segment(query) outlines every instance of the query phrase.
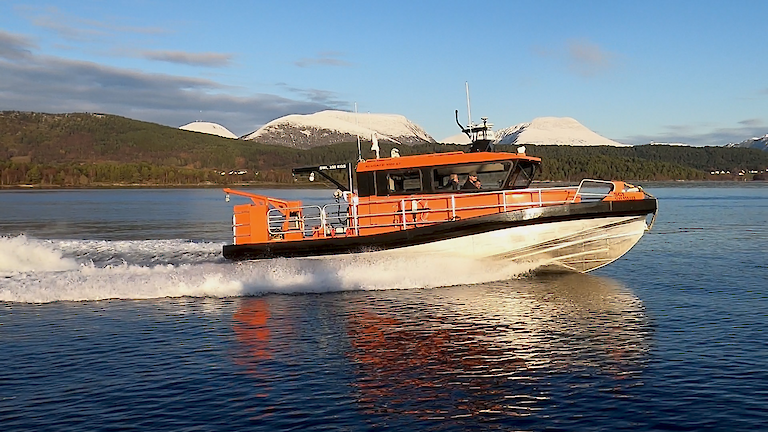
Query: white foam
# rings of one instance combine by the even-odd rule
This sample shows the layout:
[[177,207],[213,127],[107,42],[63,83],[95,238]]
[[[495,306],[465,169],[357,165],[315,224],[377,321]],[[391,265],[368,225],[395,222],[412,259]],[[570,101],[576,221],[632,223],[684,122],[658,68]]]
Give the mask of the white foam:
[[0,236],[0,275],[11,273],[34,271],[59,271],[72,269],[77,267],[77,263],[72,259],[63,257],[61,251],[55,249],[50,241],[42,241],[33,239],[29,239],[23,235],[14,237]]
[[[506,263],[475,262],[459,260],[447,262],[444,258],[376,258],[371,255],[358,255],[321,259],[280,259],[232,263],[221,260],[190,262],[179,264],[138,264],[133,260],[146,261],[140,254],[133,256],[125,250],[144,250],[150,246],[145,242],[106,242],[112,249],[121,250],[126,258],[119,264],[98,265],[89,259],[78,263],[56,251],[50,243],[23,238],[5,239],[20,244],[23,249],[34,249],[40,246],[67,266],[54,267],[55,272],[36,263],[31,270],[13,272],[0,279],[0,301],[39,303],[58,301],[79,301],[113,299],[145,299],[167,297],[223,297],[259,295],[269,293],[312,293],[357,290],[370,290],[424,288],[487,282],[508,279],[531,270],[535,266]],[[179,244],[158,241],[154,245],[153,256],[173,255],[174,250]],[[81,249],[90,242],[69,241],[61,244],[63,248]],[[212,245],[200,245],[204,250]]]
[[201,262],[208,262],[223,261],[221,254],[223,243],[198,243],[182,240],[156,240],[122,241],[80,240],[60,240],[52,242],[53,246],[81,260],[93,262],[98,265],[118,264],[128,262],[141,265],[170,263],[175,264],[191,264]]

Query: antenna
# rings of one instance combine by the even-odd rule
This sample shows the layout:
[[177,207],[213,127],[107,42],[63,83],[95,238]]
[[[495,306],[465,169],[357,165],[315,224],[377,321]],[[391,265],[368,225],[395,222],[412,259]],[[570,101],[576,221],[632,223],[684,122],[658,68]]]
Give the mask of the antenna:
[[465,82],[466,95],[467,99],[468,120],[468,124],[466,128],[460,123],[458,110],[455,110],[455,118],[457,124],[464,134],[468,136],[472,144],[470,149],[470,153],[475,152],[488,152],[493,151],[493,144],[495,136],[491,129],[493,125],[487,122],[488,117],[481,117],[482,123],[475,125],[472,121],[470,96],[468,82]]
[[[356,133],[357,137],[358,160],[358,161],[362,161],[361,146],[359,134]],[[355,117],[356,122],[356,126],[359,126],[358,119],[358,115],[357,104],[355,101],[354,105]]]
[[465,81],[466,94],[467,98],[468,118],[468,126],[471,132],[472,128],[471,112],[470,103],[470,97],[468,85],[468,82]]

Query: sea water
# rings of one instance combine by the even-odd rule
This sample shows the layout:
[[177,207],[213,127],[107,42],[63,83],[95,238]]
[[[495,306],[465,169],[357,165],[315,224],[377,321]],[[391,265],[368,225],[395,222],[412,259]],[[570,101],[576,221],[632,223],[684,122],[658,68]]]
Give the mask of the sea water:
[[[523,264],[492,265],[447,257],[375,260],[364,255],[339,259],[285,259],[232,263],[221,258],[221,247],[231,240],[231,206],[220,191],[207,189],[23,191],[0,191],[0,430],[379,430],[757,430],[768,424],[768,293],[768,187],[763,184],[646,185],[659,198],[660,212],[654,228],[621,260],[590,274],[536,274]],[[320,204],[331,191],[275,190],[266,194]]]

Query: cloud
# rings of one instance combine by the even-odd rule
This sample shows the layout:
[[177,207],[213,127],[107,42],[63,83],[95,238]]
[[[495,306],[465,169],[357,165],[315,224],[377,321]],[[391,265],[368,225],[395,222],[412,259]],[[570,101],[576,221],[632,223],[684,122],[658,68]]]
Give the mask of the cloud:
[[764,122],[760,119],[755,118],[751,119],[747,119],[737,122],[740,124],[744,126],[751,127],[758,127],[763,126]]
[[297,66],[303,68],[317,66],[347,67],[352,64],[340,58],[343,54],[336,52],[323,52],[318,54],[318,56],[314,58],[303,58],[293,63]]
[[65,21],[52,16],[40,16],[32,19],[32,23],[36,26],[50,30],[54,32],[63,39],[71,41],[87,41],[90,39],[103,37],[106,33],[102,29],[88,28],[81,28],[70,25]]
[[61,38],[69,41],[88,42],[100,39],[112,34],[119,33],[148,34],[157,34],[168,33],[164,28],[151,27],[129,26],[109,21],[100,21],[85,19],[64,13],[56,7],[50,7],[42,8],[26,6],[17,8],[34,25],[54,32]]
[[16,60],[28,57],[32,54],[31,50],[38,47],[29,39],[25,37],[5,32],[0,29],[0,58],[5,58],[11,60]]
[[[101,65],[89,62],[29,54],[19,57],[0,59],[0,110],[18,110],[54,113],[77,112],[104,112],[176,127],[194,120],[204,120],[220,123],[237,134],[243,135],[276,118],[289,114],[307,114],[330,108],[321,101],[322,91],[317,90],[315,100],[300,100],[269,94],[238,95],[229,93],[232,88],[208,79],[150,73]],[[31,46],[25,39],[2,33],[2,47],[18,47]]]
[[606,72],[615,67],[617,55],[605,50],[598,45],[585,39],[570,40],[564,47],[554,49],[549,47],[537,46],[532,47],[533,54],[539,57],[546,58],[552,58],[564,64],[570,72],[583,77],[590,78]]
[[665,126],[666,132],[655,135],[637,135],[628,137],[618,141],[636,144],[646,144],[650,142],[671,143],[681,143],[698,146],[721,146],[729,143],[740,142],[752,137],[765,135],[768,131],[768,127],[765,126],[765,122],[760,119],[747,119],[737,122],[740,126],[733,127],[717,128],[704,132],[700,126],[686,125],[671,125]]
[[570,41],[568,47],[568,56],[569,66],[571,70],[580,75],[587,77],[591,77],[613,68],[613,54],[604,50],[599,46],[586,40]]
[[546,58],[552,58],[557,57],[556,52],[549,48],[544,46],[536,45],[531,47],[533,54],[539,57]]
[[290,86],[284,83],[277,83],[276,85],[315,103],[326,105],[331,107],[338,108],[343,107],[348,108],[350,102],[341,100],[336,92],[317,89],[304,89]]
[[140,56],[147,59],[194,66],[223,67],[229,66],[232,58],[232,54],[216,53],[193,53],[178,51],[145,51],[140,53]]

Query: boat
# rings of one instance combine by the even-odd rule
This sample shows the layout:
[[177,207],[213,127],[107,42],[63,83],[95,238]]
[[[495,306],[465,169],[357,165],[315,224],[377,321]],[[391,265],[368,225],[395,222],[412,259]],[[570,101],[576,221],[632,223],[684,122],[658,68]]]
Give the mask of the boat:
[[540,267],[586,272],[605,266],[627,253],[653,225],[657,212],[657,200],[641,188],[621,181],[586,179],[574,186],[532,187],[532,182],[541,165],[541,159],[527,154],[522,146],[514,152],[494,151],[492,125],[484,117],[481,124],[460,125],[457,110],[456,121],[471,141],[469,151],[462,151],[400,156],[394,148],[390,157],[379,157],[377,144],[375,158],[366,160],[292,169],[295,176],[307,175],[310,182],[319,176],[338,187],[333,200],[323,205],[308,204],[226,188],[227,200],[233,195],[249,199],[248,203],[233,205],[233,244],[223,246],[223,256],[231,261],[297,257],[326,258],[352,254],[406,257],[431,255],[471,259],[528,262]]

